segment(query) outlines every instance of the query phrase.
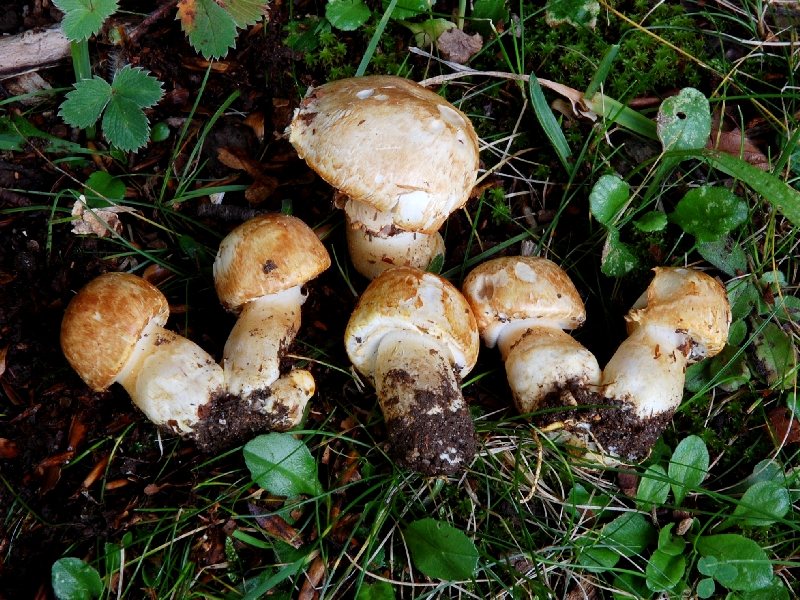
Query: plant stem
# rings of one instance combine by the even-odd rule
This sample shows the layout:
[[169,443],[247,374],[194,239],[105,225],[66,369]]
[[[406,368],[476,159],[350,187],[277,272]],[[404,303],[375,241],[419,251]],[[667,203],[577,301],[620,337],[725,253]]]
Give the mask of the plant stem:
[[[92,78],[90,55],[89,57],[88,39],[77,41],[71,41],[71,53],[76,82]],[[91,140],[95,138],[96,134],[95,126],[90,126],[85,129],[87,138]]]

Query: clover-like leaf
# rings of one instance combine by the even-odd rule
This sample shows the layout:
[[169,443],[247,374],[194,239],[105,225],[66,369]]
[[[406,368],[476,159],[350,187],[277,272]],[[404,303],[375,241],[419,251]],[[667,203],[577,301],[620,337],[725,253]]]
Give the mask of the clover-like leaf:
[[118,8],[118,0],[53,0],[53,4],[65,14],[60,24],[65,36],[72,41],[82,41],[98,33],[106,19],[116,12]]
[[711,129],[711,119],[709,102],[703,94],[694,88],[684,88],[675,96],[665,99],[660,106],[657,117],[657,133],[664,150],[695,150],[703,148],[708,141]]

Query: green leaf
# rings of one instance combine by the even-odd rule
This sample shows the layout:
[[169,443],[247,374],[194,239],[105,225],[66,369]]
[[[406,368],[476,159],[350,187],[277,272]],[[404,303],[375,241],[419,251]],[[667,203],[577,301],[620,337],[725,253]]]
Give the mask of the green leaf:
[[570,173],[571,169],[570,161],[571,152],[565,136],[558,123],[545,97],[540,84],[534,73],[531,73],[529,77],[529,92],[531,99],[531,106],[545,134],[551,143],[565,169]]
[[149,137],[149,126],[147,118],[141,108],[133,101],[121,96],[114,96],[107,106],[102,122],[103,132],[109,143],[124,151],[134,151],[146,144]]
[[119,179],[104,171],[95,171],[90,175],[85,184],[84,193],[87,205],[92,208],[101,208],[109,206],[112,202],[120,200],[124,198],[126,187],[124,183]]
[[264,0],[221,0],[220,4],[232,17],[237,27],[243,28],[253,24],[259,21],[265,13],[267,2]]
[[330,0],[326,6],[325,13],[326,17],[334,27],[343,31],[352,31],[357,29],[369,20],[371,14],[370,10],[362,0]]
[[415,39],[414,43],[419,47],[423,48],[428,47],[436,41],[442,33],[456,27],[456,25],[450,21],[442,18],[435,18],[426,20],[420,23],[416,23],[403,21],[401,23],[413,33]]
[[697,248],[702,257],[714,266],[728,275],[733,277],[746,272],[748,267],[746,254],[739,244],[735,242],[728,237],[723,236],[719,239],[712,241],[700,243]]
[[148,108],[158,103],[163,95],[162,83],[142,68],[126,65],[115,73],[111,86],[114,95],[122,96],[133,102],[142,109]]
[[605,546],[601,540],[588,537],[581,537],[575,544],[578,553],[576,557],[576,563],[587,571],[597,573],[601,573],[607,571],[616,565],[620,558],[620,554],[613,549]]
[[547,24],[553,27],[567,23],[577,28],[587,27],[594,28],[596,24],[596,20],[600,10],[599,2],[595,0],[548,0],[546,4],[546,10],[545,17]]
[[709,464],[709,455],[705,444],[700,437],[692,435],[683,439],[676,448],[669,462],[668,473],[676,505],[681,505],[688,491],[693,488],[697,488],[706,476]]
[[376,583],[362,585],[355,597],[356,600],[394,600],[395,596],[393,586],[387,582],[380,581]]
[[614,228],[609,228],[606,240],[603,250],[601,261],[601,271],[606,275],[612,277],[622,277],[636,267],[640,263],[637,257],[631,250],[628,245],[619,240],[619,232]]
[[667,474],[664,468],[659,465],[650,465],[642,475],[637,490],[636,497],[637,505],[644,510],[650,510],[653,506],[658,507],[663,506],[667,499],[670,487]]
[[658,549],[665,554],[672,556],[677,556],[682,554],[686,545],[686,541],[682,537],[672,535],[672,530],[674,527],[674,523],[670,523],[659,531],[658,538]]
[[[739,350],[738,343],[732,342],[729,337],[728,344],[721,353],[711,359],[709,363],[709,373],[719,384],[720,388],[727,392],[733,392],[749,382],[751,378],[751,373],[746,361],[746,356],[742,352],[737,356]],[[743,321],[736,321],[738,332],[732,328],[729,332],[744,337],[746,333],[746,326]]]
[[91,600],[100,596],[103,592],[103,583],[98,573],[94,568],[78,558],[68,557],[57,560],[51,567],[51,582],[54,593],[59,600]]
[[589,196],[591,214],[604,226],[612,225],[628,201],[630,194],[630,188],[629,184],[616,175],[607,174],[600,177],[594,185]]
[[664,150],[696,150],[704,148],[709,138],[711,127],[711,118],[709,102],[701,92],[693,88],[684,88],[675,96],[665,99],[659,108],[657,116],[657,133]]
[[665,592],[670,590],[676,586],[681,580],[684,574],[686,565],[685,558],[681,555],[673,556],[665,553],[660,550],[655,550],[647,564],[645,572],[647,587],[654,592]]
[[305,444],[288,433],[270,433],[257,437],[246,444],[243,450],[246,465],[250,472],[254,482],[274,495],[292,497],[302,494],[314,496],[321,494],[323,490],[317,476],[317,467],[313,457]]
[[93,78],[82,80],[74,84],[75,89],[66,94],[64,102],[60,106],[59,115],[71,126],[83,129],[93,126],[97,122],[112,96],[112,90],[110,85],[100,77],[94,76]]
[[713,578],[704,578],[698,582],[696,590],[698,598],[705,599],[712,597],[715,591],[715,584]]
[[745,201],[726,188],[710,186],[702,186],[688,191],[678,203],[675,210],[671,216],[672,221],[679,225],[684,231],[695,236],[701,242],[709,242],[718,240],[731,231],[746,221],[748,216],[748,208]]
[[[391,18],[396,19],[406,19],[415,17],[423,13],[428,13],[435,3],[435,0],[398,0],[391,14]],[[383,0],[382,7],[384,11],[388,9],[391,0]]]
[[717,561],[713,563],[703,562],[704,574],[712,576],[718,583],[731,590],[738,591],[754,591],[769,586],[772,580],[773,573],[771,564],[764,551],[756,542],[737,534],[721,534],[709,536],[700,536],[696,542],[696,548],[702,557],[713,557]]
[[190,44],[207,59],[224,57],[230,48],[234,46],[237,33],[236,23],[233,17],[213,0],[179,0],[177,6],[177,13],[181,23],[181,27],[188,37]]
[[[484,22],[486,23],[490,22],[496,25],[509,22],[510,14],[507,4],[504,0],[475,0],[472,5],[472,10],[471,17],[473,24],[476,28],[480,29]],[[487,26],[486,30],[491,31]]]
[[642,514],[634,512],[626,512],[605,525],[601,531],[600,543],[604,544],[623,556],[629,557],[641,554],[656,538],[655,529]]
[[574,487],[570,489],[564,507],[565,511],[572,516],[578,518],[582,518],[584,511],[592,511],[598,519],[607,513],[606,509],[612,503],[612,498],[605,494],[589,492],[581,483],[576,483]]
[[783,329],[773,322],[767,322],[756,335],[754,343],[755,355],[758,365],[757,370],[759,374],[763,376],[769,386],[778,389],[791,389],[795,386],[797,359],[796,350],[791,338]]
[[313,15],[303,19],[290,21],[287,27],[288,35],[284,41],[287,46],[293,50],[300,52],[309,52],[314,50],[319,47],[319,39],[321,35],[331,31],[331,25],[328,20]]
[[116,12],[118,8],[118,0],[53,0],[53,4],[65,14],[61,24],[64,34],[70,41],[82,41],[98,33],[106,19]]
[[643,215],[640,219],[634,221],[634,226],[640,231],[644,233],[652,233],[664,230],[666,227],[668,222],[667,215],[661,211],[649,211]]
[[727,289],[733,319],[743,319],[749,315],[757,304],[760,298],[760,293],[758,289],[749,278],[738,279],[733,280],[728,284]]
[[422,573],[431,578],[446,580],[466,580],[472,578],[477,567],[479,555],[475,544],[461,531],[445,523],[430,518],[426,518],[412,522],[404,531],[404,538],[409,548],[413,562]]
[[763,527],[768,526],[783,518],[791,508],[792,502],[787,488],[773,481],[762,481],[754,484],[747,490],[734,510],[731,520],[736,521],[746,526]]

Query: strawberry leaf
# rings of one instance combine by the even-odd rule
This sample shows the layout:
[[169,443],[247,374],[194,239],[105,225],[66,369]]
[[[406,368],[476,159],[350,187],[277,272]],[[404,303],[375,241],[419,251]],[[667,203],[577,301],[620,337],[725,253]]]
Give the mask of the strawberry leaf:
[[61,24],[64,34],[70,41],[82,41],[98,33],[106,19],[112,15],[118,8],[118,0],[53,0],[53,4],[65,14]]
[[146,144],[149,134],[149,126],[147,118],[141,108],[132,99],[115,95],[107,106],[102,123],[103,132],[106,138],[111,144],[124,151],[134,151]]
[[126,65],[115,74],[111,85],[114,95],[122,96],[132,101],[139,107],[143,109],[153,106],[161,99],[163,92],[161,82],[140,67],[133,67]]
[[212,0],[179,0],[177,7],[178,17],[181,22],[181,27],[188,37],[190,44],[207,59],[224,57],[230,48],[234,46],[236,35],[236,23],[234,17]]
[[60,107],[59,114],[70,126],[81,128],[90,127],[96,123],[112,96],[111,86],[104,80],[96,76],[91,79],[82,80],[74,84],[75,89],[66,94],[66,98]]
[[262,18],[266,8],[266,2],[263,0],[221,0],[220,4],[230,15],[233,19],[237,27],[242,28],[257,22]]

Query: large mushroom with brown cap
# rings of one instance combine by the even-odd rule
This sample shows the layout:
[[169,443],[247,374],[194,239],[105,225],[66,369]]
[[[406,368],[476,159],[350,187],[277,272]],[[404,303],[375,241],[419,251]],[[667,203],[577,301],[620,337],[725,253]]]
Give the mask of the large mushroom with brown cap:
[[719,353],[726,345],[731,318],[731,311],[725,288],[711,276],[693,268],[655,268],[655,276],[646,291],[636,302],[626,317],[629,337],[624,340],[603,370],[601,393],[610,409],[604,409],[588,428],[591,432],[590,446],[595,445],[606,454],[630,460],[638,460],[647,456],[682,400],[687,365]]
[[508,380],[518,411],[528,414],[549,405],[576,405],[590,387],[596,387],[600,382],[601,372],[595,356],[566,332],[582,325],[586,316],[583,302],[566,272],[553,262],[541,257],[512,256],[493,259],[478,266],[465,278],[462,289],[474,312],[482,338],[489,349],[498,346],[505,365]]
[[213,266],[215,285],[219,299],[225,308],[237,314],[238,318],[226,342],[223,353],[224,380],[227,391],[252,405],[256,411],[272,416],[271,429],[289,430],[301,420],[306,403],[315,392],[315,383],[310,371],[296,368],[282,375],[281,363],[301,324],[301,307],[307,297],[301,287],[330,266],[329,255],[315,233],[301,219],[281,214],[267,214],[248,220],[233,230],[222,240]]
[[94,279],[84,286],[69,303],[62,321],[60,341],[62,349],[69,363],[90,388],[96,391],[105,391],[114,383],[121,384],[137,407],[155,424],[174,432],[192,437],[202,425],[204,412],[223,394],[223,371],[214,359],[192,341],[164,328],[169,315],[169,308],[166,298],[157,288],[142,278],[126,273],[107,273]]
[[444,253],[444,243],[437,232],[450,214],[465,204],[476,182],[479,163],[478,139],[468,117],[443,98],[411,81],[393,76],[369,76],[335,81],[311,89],[296,112],[289,128],[289,138],[299,155],[324,179],[341,193],[348,226],[347,238],[351,257],[356,270],[371,279],[387,268],[404,265],[425,269],[436,256]]
[[355,368],[373,384],[386,422],[391,453],[401,465],[430,476],[452,474],[465,468],[473,458],[476,446],[473,423],[460,389],[459,380],[470,371],[477,360],[479,341],[475,319],[467,302],[454,286],[439,276],[410,267],[398,267],[385,271],[372,281],[361,296],[345,330],[346,351]]

